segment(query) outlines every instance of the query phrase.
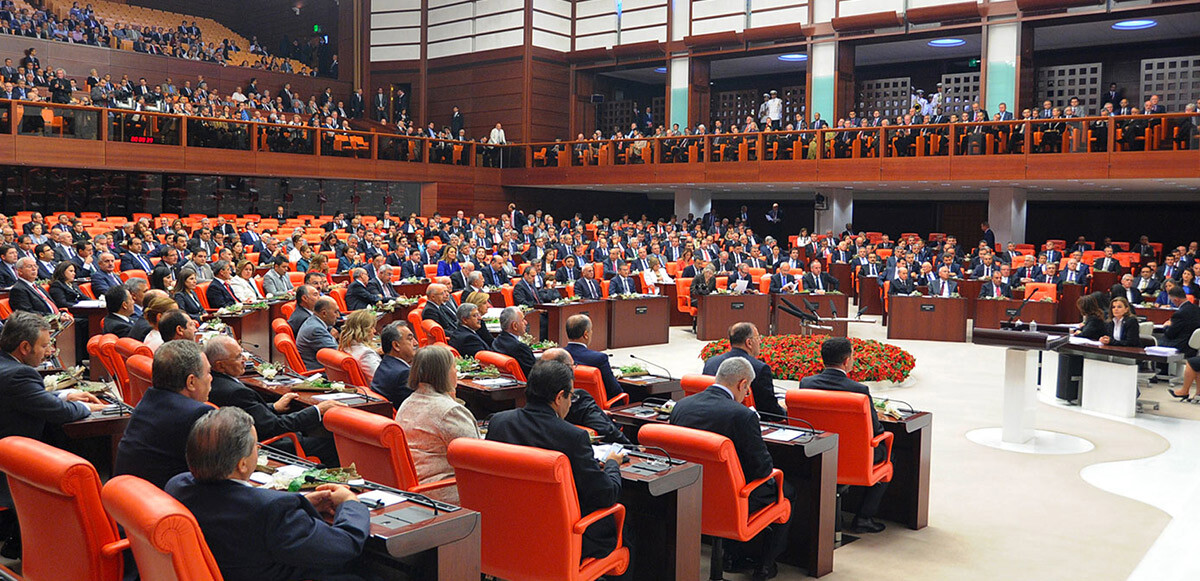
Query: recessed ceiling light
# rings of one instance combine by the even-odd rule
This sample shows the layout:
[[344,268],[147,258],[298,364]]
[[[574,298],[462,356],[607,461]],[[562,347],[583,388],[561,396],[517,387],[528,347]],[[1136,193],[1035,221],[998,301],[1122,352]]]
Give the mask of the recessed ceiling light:
[[778,55],[778,60],[789,62],[802,62],[808,60],[808,55],[806,54],[793,53],[791,54]]
[[654,73],[665,74],[667,71],[666,67],[658,67],[654,69]]
[[928,45],[932,47],[940,48],[957,47],[966,44],[965,40],[957,38],[944,38],[940,39],[936,39],[928,41]]
[[1112,29],[1121,31],[1140,30],[1151,28],[1157,25],[1157,21],[1150,19],[1134,19],[1132,20],[1127,20],[1114,23],[1111,27]]

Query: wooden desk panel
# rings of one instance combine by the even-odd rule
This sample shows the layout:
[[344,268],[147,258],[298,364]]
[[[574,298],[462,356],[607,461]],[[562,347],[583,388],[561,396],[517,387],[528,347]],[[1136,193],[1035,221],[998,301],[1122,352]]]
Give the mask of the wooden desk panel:
[[[821,295],[790,293],[785,294],[777,293],[772,293],[771,297],[772,317],[772,329],[771,334],[777,335],[790,334],[802,334],[801,320],[782,311],[779,307],[784,297],[804,312],[808,312],[802,300],[806,299],[818,305],[817,311],[821,318],[834,317],[831,301],[836,308],[838,317],[847,317],[849,313],[849,297],[844,294],[829,294]],[[816,334],[827,334],[838,337],[847,337],[848,322],[834,322],[826,325],[834,327],[832,331],[817,331]]]
[[894,295],[889,298],[889,306],[888,339],[931,340],[966,342],[967,300],[963,298],[946,298]]
[[504,387],[489,387],[481,385],[473,380],[459,378],[456,395],[465,402],[466,406],[476,418],[485,418],[494,412],[523,407],[526,403],[525,394],[525,383],[515,379],[516,385]]
[[702,511],[702,487],[701,468],[698,464],[686,463],[652,475],[636,470],[636,465],[647,460],[631,456],[630,462],[622,467],[623,483],[619,501],[626,506],[626,526],[631,540],[635,539],[637,554],[642,558],[634,558],[627,577],[631,579],[693,581],[700,578],[700,522]]
[[669,310],[671,306],[667,298],[662,296],[652,297],[649,296],[635,299],[610,299],[608,345],[611,349],[668,343],[669,338]]
[[1083,321],[1077,305],[1078,299],[1086,293],[1086,286],[1078,284],[1064,284],[1060,285],[1058,303],[1058,323],[1077,323]]
[[878,275],[875,277],[861,277],[859,280],[859,286],[857,298],[860,314],[883,315],[882,290]]
[[[902,420],[883,418],[883,428],[894,435],[892,458],[894,473],[881,503],[879,517],[903,524],[911,529],[918,530],[928,526],[930,474],[931,468],[932,412],[918,412]],[[855,506],[862,491],[852,488],[845,502],[851,502],[850,506]]]
[[839,281],[838,290],[850,296],[855,296],[855,290],[852,284],[852,265],[848,263],[829,263],[826,268],[828,273]]
[[[287,385],[268,381],[256,374],[247,374],[237,378],[245,385],[267,396],[268,401],[273,401],[286,394],[294,391]],[[394,410],[390,402],[385,399],[370,398],[366,401],[355,402],[349,406],[390,418],[395,416]],[[314,398],[321,392],[301,391],[296,391],[297,397],[292,405],[308,406],[317,405],[321,401]],[[287,377],[296,377],[289,373]]]
[[670,326],[690,326],[692,322],[692,317],[688,314],[680,311],[677,307],[678,287],[674,284],[660,285],[661,292],[669,299],[669,322]]
[[270,309],[258,309],[250,311],[244,311],[236,314],[220,316],[220,320],[231,328],[234,336],[240,343],[243,349],[267,361],[272,361],[272,337],[270,327]]
[[714,294],[699,297],[697,320],[697,339],[704,341],[718,340],[727,337],[729,327],[738,322],[753,322],[761,332],[769,328],[770,320],[770,299],[767,295],[759,294],[725,295]]
[[548,339],[562,346],[568,342],[565,327],[568,318],[577,314],[584,314],[589,316],[593,325],[591,348],[598,351],[602,351],[609,348],[608,334],[609,330],[608,313],[609,307],[606,300],[586,300],[563,304],[538,304],[537,309],[544,310],[548,319]]
[[1023,321],[1036,321],[1039,325],[1046,324],[1055,324],[1057,317],[1057,304],[1050,302],[1031,301],[1021,308],[1022,301],[1014,299],[983,299],[978,301],[973,322],[973,328],[999,329],[1001,321],[1006,321],[1020,309],[1019,319]]

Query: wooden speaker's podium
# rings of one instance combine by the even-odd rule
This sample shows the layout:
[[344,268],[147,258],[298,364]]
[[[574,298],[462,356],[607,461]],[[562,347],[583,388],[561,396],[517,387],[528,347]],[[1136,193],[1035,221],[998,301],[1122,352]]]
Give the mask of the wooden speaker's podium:
[[1069,341],[1066,336],[1027,331],[1003,330],[976,328],[973,332],[972,343],[979,345],[1006,347],[1004,386],[1003,420],[1000,440],[1006,444],[1022,445],[1030,443],[1035,437],[1035,425],[1038,383],[1037,376],[1037,366],[1027,352],[1032,351],[1049,351],[1057,349]]

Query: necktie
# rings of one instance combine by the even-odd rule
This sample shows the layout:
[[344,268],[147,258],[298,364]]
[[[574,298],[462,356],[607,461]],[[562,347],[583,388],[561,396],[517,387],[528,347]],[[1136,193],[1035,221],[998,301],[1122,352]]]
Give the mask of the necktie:
[[33,288],[34,292],[43,300],[49,309],[49,313],[54,313],[58,312],[58,308],[53,302],[42,290],[39,285],[35,285],[30,283],[31,288]]
[[823,290],[822,282],[821,280],[821,276],[818,274],[813,274],[814,278],[816,281],[817,290]]
[[999,285],[994,285],[993,296],[997,297],[1001,296],[1001,290]]

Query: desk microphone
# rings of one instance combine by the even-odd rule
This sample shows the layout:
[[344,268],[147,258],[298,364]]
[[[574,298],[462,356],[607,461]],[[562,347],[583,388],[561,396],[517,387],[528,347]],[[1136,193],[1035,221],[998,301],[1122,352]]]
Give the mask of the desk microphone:
[[[1029,303],[1033,296],[1037,293],[1035,288],[1032,292],[1028,292],[1022,302],[1018,307],[1010,318],[1009,317],[1008,323],[1012,324],[1020,315],[1025,305]],[[1017,329],[1019,331],[1019,325]]]
[[669,370],[662,366],[640,357],[636,355],[630,354],[631,358],[651,365],[664,371],[667,375],[667,379],[673,381],[674,379]]
[[[648,450],[655,450],[661,452],[666,458],[666,465],[680,464],[685,461],[679,460],[674,460],[668,451],[663,448],[656,446],[643,445],[639,444],[637,447],[641,449],[642,453]],[[659,462],[660,458],[646,458],[654,462]]]
[[243,340],[239,340],[239,344],[240,344],[244,346],[248,346],[256,349],[260,348],[260,345],[250,342]]
[[831,308],[832,318],[838,318],[838,312],[837,308],[833,299],[832,300],[831,298],[829,303]]
[[[781,417],[786,420],[801,423],[807,426],[810,433],[806,442],[812,440],[821,431],[816,429],[811,423],[803,419],[787,416],[779,416],[771,415],[775,418]],[[760,425],[763,425],[785,429],[793,429],[799,427],[785,423],[780,423],[769,420],[762,420],[760,417]]]
[[877,398],[878,399],[887,402],[897,402],[903,404],[908,408],[906,413],[917,413],[917,410],[909,403],[905,401],[892,398],[882,397]]

